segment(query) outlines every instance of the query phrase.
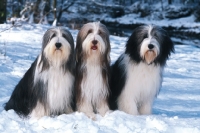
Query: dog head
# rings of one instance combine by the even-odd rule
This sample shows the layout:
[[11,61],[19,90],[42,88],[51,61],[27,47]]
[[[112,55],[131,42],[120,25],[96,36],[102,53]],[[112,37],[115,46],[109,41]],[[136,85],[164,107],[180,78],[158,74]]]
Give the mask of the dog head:
[[83,26],[80,30],[77,37],[76,51],[78,52],[77,55],[83,56],[87,58],[88,58],[88,56],[106,55],[107,57],[105,58],[109,58],[110,46],[109,37],[109,33],[105,25],[104,25],[99,22],[94,22],[92,23],[88,23],[84,25]]
[[50,66],[51,65],[56,66],[60,66],[67,62],[71,57],[74,53],[74,43],[73,38],[71,34],[67,29],[60,27],[56,28],[54,28],[48,29],[45,33],[43,37],[42,48],[42,61],[44,61],[46,59]]
[[134,30],[127,43],[126,47],[126,51],[125,53],[130,55],[130,56],[134,61],[138,63],[141,61],[143,61],[147,63],[147,64],[151,64],[153,63],[163,65],[167,62],[166,61],[170,55],[170,53],[174,51],[174,48],[173,43],[170,38],[167,34],[166,31],[159,27],[151,25],[142,25],[144,26],[140,26]]

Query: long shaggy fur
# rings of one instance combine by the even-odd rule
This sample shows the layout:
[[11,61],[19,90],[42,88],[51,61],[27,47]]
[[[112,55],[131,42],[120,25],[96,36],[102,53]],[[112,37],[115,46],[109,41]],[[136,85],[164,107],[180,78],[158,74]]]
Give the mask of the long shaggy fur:
[[91,118],[95,118],[95,114],[93,113],[100,113],[103,117],[108,110],[109,110],[108,103],[109,90],[110,66],[110,50],[109,33],[106,27],[102,24],[98,22],[93,22],[95,23],[88,23],[83,26],[80,30],[77,37],[76,52],[76,76],[75,84],[76,94],[77,110],[84,113]]
[[110,86],[111,90],[110,105],[111,109],[118,109],[130,114],[134,115],[145,114],[151,114],[154,97],[158,94],[160,88],[162,83],[162,75],[163,69],[166,63],[166,61],[170,55],[170,53],[174,51],[174,47],[172,41],[164,30],[159,27],[151,25],[143,25],[135,29],[127,42],[125,51],[112,66],[112,70]]
[[73,105],[72,101],[73,97],[74,73],[75,61],[74,46],[74,42],[73,38],[71,34],[68,30],[64,28],[59,27],[57,28],[52,28],[46,31],[43,37],[42,48],[40,55],[36,59],[28,70],[23,77],[16,86],[9,100],[5,105],[5,110],[14,109],[16,113],[23,117],[34,117],[39,118],[46,115],[48,116],[57,115],[64,113],[71,113]]

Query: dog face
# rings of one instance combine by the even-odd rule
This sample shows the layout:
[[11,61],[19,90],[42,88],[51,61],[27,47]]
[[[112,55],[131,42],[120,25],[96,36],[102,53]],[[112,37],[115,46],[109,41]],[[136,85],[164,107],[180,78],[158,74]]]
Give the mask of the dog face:
[[83,26],[79,32],[77,38],[77,45],[76,47],[78,51],[80,51],[84,52],[84,55],[88,56],[86,57],[93,55],[99,55],[99,54],[103,55],[107,54],[109,55],[110,50],[109,33],[106,27],[102,24],[98,22],[93,22],[95,23],[88,23]]
[[43,56],[47,59],[50,64],[51,65],[55,66],[59,66],[66,62],[69,58],[70,54],[74,54],[72,52],[74,48],[74,44],[72,36],[69,31],[63,28],[59,27],[57,28],[52,28],[46,31],[46,32],[43,37],[43,44],[42,48]]
[[[140,45],[141,45],[140,48],[140,55],[143,60],[148,64],[152,63],[159,54],[160,52],[160,45],[156,38],[157,38],[157,37],[156,33],[152,33],[152,31],[153,27],[151,26],[147,27],[144,27],[145,34],[144,32],[143,35],[143,40]],[[157,32],[155,30],[155,28],[153,32]]]
[[149,64],[150,64],[154,63],[164,65],[169,56],[171,51],[174,51],[173,43],[165,31],[161,28],[156,26],[148,25],[142,25],[144,26],[139,26],[139,27],[135,29],[133,33],[129,39],[126,46],[126,53],[130,55],[134,61],[135,60],[138,64],[141,60]]

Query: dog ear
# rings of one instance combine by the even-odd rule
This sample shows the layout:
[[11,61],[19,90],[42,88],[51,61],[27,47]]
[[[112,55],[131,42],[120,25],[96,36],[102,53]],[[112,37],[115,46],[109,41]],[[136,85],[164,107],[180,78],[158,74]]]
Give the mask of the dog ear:
[[175,52],[174,47],[173,41],[171,39],[168,33],[163,29],[159,27],[157,27],[157,29],[160,33],[161,38],[160,43],[162,43],[162,48],[161,46],[162,50],[161,48],[162,57],[166,57],[164,58],[168,59],[171,53],[171,52]]
[[78,56],[80,47],[80,41],[78,35],[77,38],[75,51],[75,59],[78,64],[78,58],[79,54]]
[[97,22],[101,27],[102,28],[105,35],[103,36],[102,36],[105,40],[106,45],[107,47],[106,51],[107,55],[107,60],[110,61],[110,41],[109,36],[110,34],[106,26],[103,24],[99,22]]
[[110,55],[109,57],[110,53],[108,53],[107,58],[108,62],[110,62]]
[[76,53],[76,61],[78,64],[78,55]]

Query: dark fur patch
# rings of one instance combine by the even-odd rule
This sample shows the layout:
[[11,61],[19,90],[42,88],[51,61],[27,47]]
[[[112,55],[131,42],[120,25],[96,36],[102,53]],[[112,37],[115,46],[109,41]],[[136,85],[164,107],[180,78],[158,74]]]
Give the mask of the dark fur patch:
[[122,89],[125,85],[126,77],[126,73],[125,64],[122,63],[124,57],[122,54],[117,60],[111,67],[111,75],[110,86],[111,92],[109,100],[110,108],[110,109],[114,110],[117,109],[117,99],[121,93],[122,91]]
[[37,64],[37,58],[33,63],[31,66],[20,81],[16,86],[9,100],[5,105],[4,107],[6,111],[12,109],[14,109],[17,114],[23,117],[26,117],[30,112],[35,107],[37,103],[37,98],[34,89],[33,84],[34,78],[35,68]]

